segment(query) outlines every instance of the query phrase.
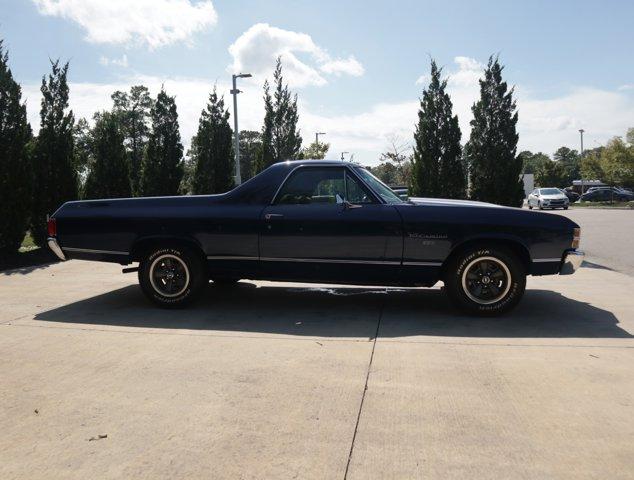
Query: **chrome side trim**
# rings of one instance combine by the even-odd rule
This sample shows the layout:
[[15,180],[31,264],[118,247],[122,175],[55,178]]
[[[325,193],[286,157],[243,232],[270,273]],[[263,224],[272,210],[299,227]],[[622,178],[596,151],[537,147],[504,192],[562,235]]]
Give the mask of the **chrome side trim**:
[[[249,256],[221,256],[211,255],[206,257],[209,260],[245,260],[252,261],[259,260],[269,262],[286,262],[309,263],[353,264],[384,265],[401,265],[401,261],[373,260],[357,260],[335,259],[292,258],[282,257],[261,257],[261,258]],[[441,266],[442,262],[403,262],[402,265],[413,266]]]
[[580,268],[585,256],[585,252],[576,250],[578,251],[569,251],[565,254],[562,266],[560,270],[560,275],[568,275],[573,274],[576,270]]
[[92,249],[88,249],[69,247],[63,247],[62,250],[70,252],[89,253],[101,254],[122,255],[128,255],[130,252],[114,251],[100,250]]
[[404,260],[403,265],[410,266],[441,266],[443,262],[423,262],[409,261],[405,261]]
[[543,258],[541,259],[533,259],[532,262],[537,263],[559,262],[561,261],[561,258]]
[[259,260],[259,257],[249,256],[225,256],[215,255],[206,256],[208,260]]
[[60,260],[64,261],[67,259],[66,258],[56,239],[52,237],[47,238],[47,243],[49,247],[55,254]]
[[289,262],[312,263],[322,263],[345,264],[367,264],[372,265],[376,264],[385,265],[400,265],[401,261],[381,261],[359,260],[330,259],[322,259],[300,258],[269,257],[261,257],[260,260],[270,262]]

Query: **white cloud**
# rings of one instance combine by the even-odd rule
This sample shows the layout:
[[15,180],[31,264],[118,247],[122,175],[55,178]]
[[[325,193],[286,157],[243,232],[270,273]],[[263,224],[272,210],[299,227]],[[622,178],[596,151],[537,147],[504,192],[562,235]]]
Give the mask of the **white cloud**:
[[94,43],[125,44],[131,43],[145,44],[151,48],[155,48],[182,41],[189,41],[193,34],[217,24],[217,14],[210,0],[195,2],[187,0],[32,0],[42,15],[56,16],[71,20],[80,25],[86,32],[87,40]]
[[344,74],[355,76],[363,75],[364,71],[362,64],[351,55],[347,59],[333,58],[322,48],[318,46],[308,34],[286,30],[263,23],[253,25],[238,38],[228,49],[233,58],[233,63],[229,66],[229,70],[234,73],[243,72],[251,73],[260,77],[269,77],[273,69],[277,56],[282,57],[285,78],[293,87],[300,87],[310,85],[320,86],[327,84],[327,79],[321,74],[338,76]]
[[[519,148],[552,154],[560,145],[578,148],[579,128],[585,128],[585,144],[589,148],[602,144],[615,135],[624,135],[627,129],[633,126],[634,110],[634,96],[631,91],[607,90],[577,87],[556,98],[543,99],[517,85],[516,92],[519,115],[518,131],[520,135]],[[299,96],[300,127],[306,144],[311,142],[317,130],[328,133],[323,139],[332,145],[327,158],[338,158],[342,150],[355,153],[355,159],[370,165],[375,164],[393,136],[407,143],[412,140],[419,104],[416,98],[400,102],[369,105],[363,112],[347,115],[322,115]],[[131,85],[144,84],[150,88],[152,95],[156,95],[163,84],[168,93],[176,96],[182,140],[186,147],[197,129],[199,116],[213,87],[213,80],[198,78],[159,77],[135,75],[126,77],[116,84],[70,83],[70,102],[76,116],[90,119],[95,111],[112,108],[110,96],[115,90],[128,90]],[[448,89],[454,104],[454,112],[459,115],[463,143],[468,139],[470,130],[471,107],[479,95],[478,80],[481,74],[481,65],[456,60],[456,66],[446,72],[449,77]],[[264,116],[261,85],[246,85],[238,98],[241,129],[259,130]],[[38,83],[23,86],[30,122],[36,131],[38,126],[40,94]],[[232,114],[230,84],[218,83],[218,93],[224,94],[227,107]]]
[[110,66],[115,66],[124,68],[128,67],[128,59],[126,54],[123,54],[121,58],[110,58],[105,56],[101,56],[99,62],[102,65],[107,67]]
[[331,74],[338,76],[345,74],[353,76],[362,76],[365,71],[363,65],[352,55],[345,59],[338,59],[329,61],[320,66],[321,71],[327,74]]

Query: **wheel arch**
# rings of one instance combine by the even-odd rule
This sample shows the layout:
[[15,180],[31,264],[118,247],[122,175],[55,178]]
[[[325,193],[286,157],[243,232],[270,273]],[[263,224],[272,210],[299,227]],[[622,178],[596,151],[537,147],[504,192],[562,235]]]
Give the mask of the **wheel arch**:
[[507,248],[519,258],[525,269],[526,274],[529,274],[531,269],[531,259],[529,251],[526,245],[517,238],[509,237],[480,237],[465,240],[453,247],[450,253],[444,261],[441,267],[441,278],[443,278],[446,272],[448,267],[455,258],[468,250],[473,248],[497,246]]
[[199,255],[202,260],[206,260],[204,252],[199,242],[195,239],[191,237],[171,235],[152,235],[138,238],[133,244],[130,253],[130,257],[132,261],[141,261],[146,254],[152,249],[160,246],[171,247],[178,247],[187,248]]

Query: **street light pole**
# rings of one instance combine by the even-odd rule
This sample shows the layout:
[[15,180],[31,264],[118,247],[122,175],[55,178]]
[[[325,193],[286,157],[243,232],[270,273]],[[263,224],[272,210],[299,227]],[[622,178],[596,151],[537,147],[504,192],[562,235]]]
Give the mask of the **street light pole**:
[[346,151],[342,151],[344,152],[341,152],[341,161],[343,162],[345,158],[344,155],[350,153]]
[[237,75],[233,74],[232,77],[232,84],[233,88],[230,92],[233,96],[234,118],[234,126],[235,158],[235,181],[236,185],[240,185],[241,183],[240,158],[239,141],[238,115],[237,110],[237,94],[242,92],[237,89],[236,82],[236,78],[247,78],[253,76],[250,74],[243,74],[241,73]]
[[319,135],[324,135],[327,133],[323,132],[316,132],[315,135],[315,143],[318,144],[319,144]]

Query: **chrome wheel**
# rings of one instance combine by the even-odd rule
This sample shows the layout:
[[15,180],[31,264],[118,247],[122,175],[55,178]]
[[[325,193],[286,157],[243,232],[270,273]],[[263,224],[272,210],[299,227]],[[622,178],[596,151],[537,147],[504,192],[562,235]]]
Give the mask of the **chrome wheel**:
[[509,291],[511,284],[511,274],[508,267],[500,260],[494,257],[488,256],[473,259],[465,268],[462,275],[462,287],[465,294],[473,301],[479,304],[484,305],[496,303],[505,297]]
[[149,270],[150,283],[156,292],[165,297],[176,297],[180,295],[187,289],[190,279],[189,269],[182,259],[177,256],[170,254],[165,254],[156,258],[152,263]]

